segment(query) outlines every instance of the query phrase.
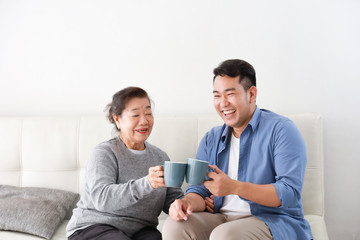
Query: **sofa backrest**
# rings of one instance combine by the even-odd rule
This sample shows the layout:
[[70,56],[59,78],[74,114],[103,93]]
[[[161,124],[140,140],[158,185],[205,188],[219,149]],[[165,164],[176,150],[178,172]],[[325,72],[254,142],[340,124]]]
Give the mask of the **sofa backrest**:
[[[101,142],[109,139],[117,134],[112,125],[104,117],[96,116],[94,117],[0,117],[0,184],[5,184],[19,186],[31,186],[55,188],[81,193],[83,187],[86,162],[94,146]],[[167,153],[172,161],[185,161],[189,157],[195,157],[198,144],[205,133],[214,126],[222,124],[222,120],[216,115],[186,116],[155,116],[155,123],[149,142],[159,147]],[[317,113],[307,113],[287,116],[297,125],[305,140],[307,148],[308,160],[303,191],[303,201],[305,213],[323,216],[324,211],[323,163],[322,120]]]

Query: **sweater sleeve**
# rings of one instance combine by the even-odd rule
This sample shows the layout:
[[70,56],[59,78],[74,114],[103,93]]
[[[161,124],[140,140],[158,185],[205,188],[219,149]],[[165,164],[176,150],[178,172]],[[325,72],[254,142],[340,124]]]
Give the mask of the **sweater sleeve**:
[[166,199],[164,204],[163,211],[167,214],[168,214],[171,203],[173,203],[176,199],[183,198],[184,196],[184,194],[181,188],[177,188],[169,187],[167,189]]
[[125,183],[117,184],[118,172],[118,165],[117,160],[113,152],[101,147],[96,147],[93,152],[90,158],[87,166],[86,179],[87,188],[89,192],[90,200],[94,208],[99,211],[113,213],[138,203],[138,200],[143,198],[153,190],[148,180],[147,176],[137,179],[130,180]]

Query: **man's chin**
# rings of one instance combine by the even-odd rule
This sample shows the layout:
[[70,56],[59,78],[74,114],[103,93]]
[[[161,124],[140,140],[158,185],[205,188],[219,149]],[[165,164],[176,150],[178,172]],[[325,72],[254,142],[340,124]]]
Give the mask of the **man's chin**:
[[228,126],[231,127],[232,127],[236,124],[233,123],[235,122],[227,119],[225,119],[223,118],[224,123]]

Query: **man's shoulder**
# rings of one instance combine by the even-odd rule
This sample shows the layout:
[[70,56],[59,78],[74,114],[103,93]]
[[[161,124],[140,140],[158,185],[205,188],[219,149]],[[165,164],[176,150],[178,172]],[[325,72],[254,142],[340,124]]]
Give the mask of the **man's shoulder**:
[[293,121],[287,117],[273,112],[265,109],[261,109],[261,115],[259,121],[259,126],[258,130],[263,131],[265,131],[269,133],[274,131],[276,132],[281,131],[286,132],[291,131],[297,128]]
[[284,116],[267,109],[260,109],[261,114],[261,118],[269,119],[273,119],[278,120],[286,119],[286,117]]
[[266,109],[261,109],[260,112],[260,121],[264,121],[270,123],[276,124],[277,123],[282,123],[287,121],[291,121],[288,117],[284,116]]

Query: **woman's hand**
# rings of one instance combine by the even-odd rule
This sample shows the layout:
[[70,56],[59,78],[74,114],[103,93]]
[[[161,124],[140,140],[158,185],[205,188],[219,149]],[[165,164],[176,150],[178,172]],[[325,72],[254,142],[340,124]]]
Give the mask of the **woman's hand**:
[[189,215],[192,214],[192,208],[189,202],[185,199],[177,199],[170,205],[169,214],[169,215],[172,219],[176,221],[187,220]]
[[166,187],[166,186],[164,182],[164,170],[162,166],[156,166],[154,167],[150,167],[149,170],[148,178],[149,182],[153,188]]
[[214,195],[211,195],[210,198],[208,197],[205,198],[206,210],[211,213],[214,213]]

